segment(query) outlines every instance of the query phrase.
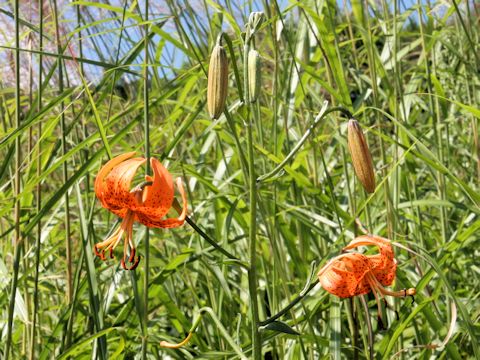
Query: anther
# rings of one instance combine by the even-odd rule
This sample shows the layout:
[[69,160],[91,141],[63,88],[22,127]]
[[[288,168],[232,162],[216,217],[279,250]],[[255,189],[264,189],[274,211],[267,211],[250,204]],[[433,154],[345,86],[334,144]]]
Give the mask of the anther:
[[135,263],[131,266],[129,270],[134,270],[138,265],[140,261],[140,256],[139,256],[135,258]]
[[99,257],[102,261],[105,261],[106,259],[104,252],[104,251],[103,249],[100,253],[98,250],[96,245],[94,245],[94,249],[95,255]]
[[125,262],[125,258],[124,257],[121,261],[121,264],[123,268],[123,269],[128,270],[134,270],[138,265],[140,261],[140,256],[138,256],[130,261],[128,258],[129,263],[133,263],[133,265],[129,267],[128,268]]
[[134,248],[132,248],[130,252],[129,262],[132,263],[134,261],[136,249]]

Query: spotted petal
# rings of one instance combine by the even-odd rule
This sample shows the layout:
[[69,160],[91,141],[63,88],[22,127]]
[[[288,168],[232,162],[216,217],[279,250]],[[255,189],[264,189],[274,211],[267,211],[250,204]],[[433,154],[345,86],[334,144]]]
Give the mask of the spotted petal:
[[108,207],[105,202],[104,197],[105,185],[104,180],[107,175],[111,172],[113,168],[119,164],[135,155],[135,152],[131,152],[122,154],[108,161],[100,170],[95,180],[94,187],[95,192],[97,197],[101,202],[103,207],[107,208]]
[[371,289],[364,277],[371,269],[371,265],[367,257],[364,255],[356,253],[351,253],[338,256],[325,266],[318,274],[319,280],[324,289],[334,295],[344,298],[369,293]]
[[181,178],[177,178],[176,180],[179,191],[182,197],[183,207],[181,212],[178,218],[172,218],[156,220],[153,218],[139,212],[136,213],[139,222],[149,227],[164,228],[172,228],[181,226],[184,222],[187,214],[187,199],[185,191],[183,187]]
[[143,195],[143,205],[136,210],[140,220],[142,217],[143,219],[147,218],[153,222],[158,221],[167,214],[172,206],[174,194],[174,188],[172,176],[157,159],[151,157],[150,161],[153,172],[153,179],[150,177],[146,177],[146,181],[153,181],[152,185],[145,187]]
[[376,279],[384,286],[388,286],[392,285],[396,275],[396,269],[397,265],[395,259],[391,260],[387,258],[382,254],[377,254],[375,255],[367,255],[373,266],[372,272]]
[[390,240],[379,236],[371,235],[364,235],[356,238],[342,250],[349,250],[361,246],[368,246],[370,245],[378,247],[380,254],[371,255],[367,255],[372,264],[372,273],[381,284],[385,286],[388,286],[392,284],[396,275],[396,261],[394,257],[393,249]]
[[131,182],[137,171],[139,166],[145,163],[146,160],[142,158],[133,158],[125,161],[114,167],[112,171],[105,177],[104,194],[104,200],[108,208],[116,209],[125,208],[135,211],[139,205],[136,194],[131,192]]

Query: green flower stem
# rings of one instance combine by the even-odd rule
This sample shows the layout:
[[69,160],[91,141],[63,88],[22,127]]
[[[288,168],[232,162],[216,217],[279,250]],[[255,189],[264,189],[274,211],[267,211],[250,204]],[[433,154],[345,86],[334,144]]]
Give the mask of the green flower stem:
[[[19,197],[20,191],[20,181],[21,149],[21,138],[20,136],[15,139],[15,176],[14,193],[16,198],[14,211],[15,223],[15,235],[14,253],[13,272],[8,312],[7,332],[7,336],[4,355],[6,360],[8,360],[11,346],[13,325],[13,320],[15,300],[18,281],[19,266],[23,244],[20,229],[20,201]],[[20,128],[21,113],[20,98],[20,50],[19,11],[19,1],[15,1],[15,8],[14,12],[15,22],[15,43],[16,47],[15,54],[15,72],[16,88],[15,92],[16,110],[16,127]]]
[[285,166],[304,144],[315,128],[321,121],[325,116],[333,112],[337,111],[341,112],[351,119],[352,115],[347,109],[340,106],[332,107],[327,109],[328,102],[324,102],[324,105],[315,119],[313,123],[310,127],[305,133],[300,140],[296,145],[279,165],[274,169],[270,172],[259,177],[256,181],[258,183],[264,182],[269,179],[276,175]]
[[[144,88],[143,96],[144,106],[144,131],[145,147],[146,169],[146,175],[150,175],[150,141],[149,118],[149,87],[148,80],[149,42],[149,24],[148,20],[149,14],[149,1],[146,0],[144,10],[145,14],[144,25]],[[144,271],[143,305],[142,337],[142,359],[147,360],[148,336],[148,311],[149,267],[149,228],[147,227],[145,232],[144,245],[145,252]]]
[[[42,223],[39,221],[36,228],[35,251],[35,270],[34,279],[33,302],[31,340],[29,358],[31,360],[35,359],[37,314],[39,306],[38,286],[39,278],[40,254],[41,241]],[[37,167],[36,174],[39,178],[41,174],[41,143],[42,125],[40,121],[37,128],[39,140],[37,144],[38,153],[37,158]],[[38,82],[37,111],[40,112],[42,107],[42,71],[38,71]],[[41,182],[39,182],[36,188],[36,209],[38,213],[41,209],[42,200],[41,195]],[[43,21],[40,21],[39,28],[39,47],[40,51],[43,51]],[[39,0],[39,18],[43,19],[43,11],[42,0]],[[39,68],[42,68],[43,60],[42,54],[40,54],[38,60]]]
[[288,304],[287,306],[271,317],[263,321],[259,322],[259,326],[265,326],[271,323],[279,318],[289,311],[291,309],[305,297],[319,282],[318,278],[317,280],[316,280],[312,283]]
[[[226,250],[221,247],[218,243],[207,235],[190,217],[186,216],[185,221],[203,238],[211,245],[217,250],[228,258],[232,260],[238,261],[241,265],[245,267],[239,258],[238,258]],[[182,208],[177,199],[174,200],[172,205],[179,214],[182,212]]]
[[[66,192],[64,197],[65,201],[65,213],[64,217],[65,231],[65,240],[67,271],[66,293],[68,305],[71,305],[73,296],[73,273],[72,250],[72,241],[70,235],[70,204],[68,192]],[[60,122],[62,136],[61,137],[61,152],[63,157],[67,153],[66,144],[66,137],[67,133],[65,121],[64,101],[62,100],[60,104],[61,117]],[[60,40],[60,28],[57,9],[57,1],[53,1],[54,11],[54,22],[55,36],[57,44],[57,53],[63,53],[64,50]],[[58,67],[58,89],[60,95],[64,92],[63,73],[64,62],[59,58],[57,63]],[[62,170],[63,182],[66,183],[68,179],[68,164],[66,160],[63,164]],[[66,338],[66,346],[69,347],[72,339],[72,334],[67,331]]]
[[374,342],[374,338],[372,324],[371,318],[369,315],[369,310],[367,301],[365,295],[361,295],[360,298],[363,310],[365,314],[365,320],[367,327],[368,342],[369,348],[369,359],[372,360],[374,359],[374,350],[373,346]]
[[199,228],[193,220],[187,216],[185,220],[195,231],[211,245],[217,250],[230,259],[233,260],[239,261],[239,259],[224,249],[216,242],[207,235],[203,230]]
[[[247,103],[247,109],[245,122],[247,127],[247,151],[248,171],[249,205],[249,265],[248,278],[251,307],[250,306],[251,315],[252,347],[253,351],[252,358],[255,360],[260,360],[262,355],[261,342],[261,335],[258,326],[259,321],[258,300],[257,286],[256,255],[256,232],[257,226],[256,222],[257,208],[257,192],[254,161],[253,146],[253,122],[250,116],[250,104]],[[248,80],[248,54],[250,47],[250,39],[247,34],[244,47],[244,99],[249,99]]]
[[233,69],[236,83],[241,102],[244,102],[244,90],[242,89],[242,85],[240,80],[240,76],[237,65],[235,55],[233,44],[228,34],[223,32],[218,36],[226,42],[229,53],[231,59],[230,63],[232,64]]
[[243,172],[246,174],[247,165],[247,161],[245,157],[244,151],[241,144],[240,140],[236,131],[235,124],[233,119],[230,113],[227,108],[228,107],[225,107],[224,114],[227,121],[228,125],[230,128],[236,145],[239,153],[240,162],[242,167]]

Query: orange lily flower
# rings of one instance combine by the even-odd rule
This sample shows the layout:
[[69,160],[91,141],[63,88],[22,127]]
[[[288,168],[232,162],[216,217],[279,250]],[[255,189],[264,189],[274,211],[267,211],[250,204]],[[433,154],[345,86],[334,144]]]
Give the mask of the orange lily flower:
[[379,249],[380,254],[370,255],[365,255],[358,253],[348,253],[339,255],[331,260],[319,271],[318,275],[319,281],[325,290],[334,295],[345,298],[366,294],[372,291],[376,300],[379,312],[379,320],[381,321],[381,309],[380,300],[383,299],[388,307],[384,296],[404,297],[416,295],[416,290],[412,288],[399,291],[392,291],[385,288],[393,283],[396,273],[396,260],[394,259],[392,246],[389,240],[381,237],[370,235],[364,235],[356,238],[342,250],[349,250],[364,245],[376,245]]
[[[162,219],[168,212],[172,206],[174,195],[174,188],[172,176],[156,158],[150,158],[150,162],[154,175],[145,177],[147,184],[130,189],[132,181],[139,167],[145,163],[146,159],[139,157],[132,158],[136,152],[130,152],[118,156],[107,162],[100,170],[95,180],[94,186],[96,195],[103,207],[123,219],[122,224],[110,237],[94,246],[95,254],[105,261],[105,251],[110,251],[110,257],[113,258],[113,252],[124,236],[124,249],[121,264],[124,269],[129,270],[135,269],[141,258],[135,256],[135,247],[132,234],[134,222],[139,222],[148,227],[165,228],[171,228],[180,226],[184,223],[187,212],[187,200],[181,179],[177,178],[176,183],[183,200],[183,210],[178,218]],[[127,262],[132,265],[127,266]]]

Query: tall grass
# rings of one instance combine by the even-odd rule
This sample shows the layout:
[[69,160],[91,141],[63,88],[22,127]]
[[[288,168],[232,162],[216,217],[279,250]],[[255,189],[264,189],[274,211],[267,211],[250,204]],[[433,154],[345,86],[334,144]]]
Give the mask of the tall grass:
[[[0,1],[0,280],[0,359],[165,358],[272,358],[276,359],[359,358],[479,358],[480,294],[478,247],[480,240],[480,93],[479,8],[474,2],[414,2],[254,1],[84,1]],[[122,270],[117,259],[103,262],[93,254],[93,245],[108,236],[118,220],[97,202],[92,188],[96,173],[110,157],[133,150],[160,159],[173,175],[183,177],[189,197],[189,219],[182,228],[162,230],[135,225],[134,234],[142,260],[134,272]],[[410,299],[396,299],[394,305],[400,317],[386,308],[387,330],[378,329],[374,295],[342,300],[327,293],[314,279],[318,269],[358,233],[356,218],[371,232],[395,240],[398,269],[394,289],[417,288],[414,305]],[[206,107],[207,72],[210,52],[222,31],[230,69],[227,109],[218,120],[210,120]],[[366,131],[378,182],[374,194],[366,194],[354,175],[346,145],[346,125],[351,113]],[[249,104],[244,64],[250,47],[262,55],[261,89],[258,101]],[[245,26],[252,11],[262,11],[265,19],[249,45],[245,40]],[[180,349],[160,348],[160,341],[178,343],[194,328],[194,336]]]

